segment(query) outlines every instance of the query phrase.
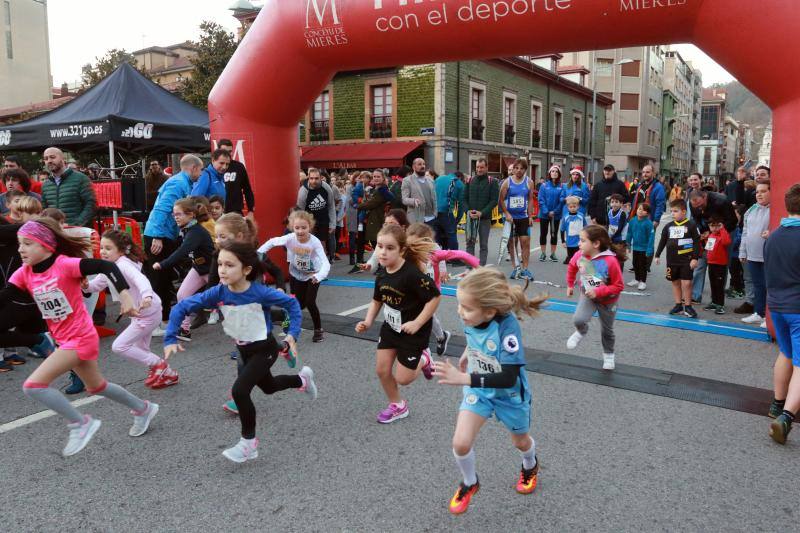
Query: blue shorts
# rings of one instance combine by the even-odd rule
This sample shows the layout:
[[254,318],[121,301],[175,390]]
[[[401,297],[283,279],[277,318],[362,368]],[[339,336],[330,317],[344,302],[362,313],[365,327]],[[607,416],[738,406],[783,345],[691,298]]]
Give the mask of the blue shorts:
[[512,434],[528,434],[530,429],[530,415],[531,407],[530,396],[526,402],[521,398],[519,393],[515,392],[501,398],[487,397],[482,390],[470,387],[463,387],[464,394],[459,410],[468,410],[486,419],[491,418],[493,414]]
[[780,350],[783,355],[792,361],[793,366],[800,367],[800,314],[794,313],[783,313],[770,310],[770,313],[775,330],[776,340]]

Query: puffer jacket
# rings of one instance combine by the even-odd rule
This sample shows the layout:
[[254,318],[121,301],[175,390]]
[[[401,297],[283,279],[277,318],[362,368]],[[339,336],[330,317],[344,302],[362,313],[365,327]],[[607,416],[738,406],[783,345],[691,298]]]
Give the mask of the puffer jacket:
[[86,175],[72,169],[68,169],[62,174],[59,185],[51,175],[42,185],[42,204],[43,208],[51,207],[60,209],[65,215],[67,224],[75,226],[88,226],[94,216],[96,208],[96,198],[90,180]]
[[590,196],[590,192],[586,184],[582,181],[579,186],[570,182],[562,186],[561,200],[562,204],[562,217],[568,213],[565,202],[567,197],[573,196],[580,197],[579,212],[585,215],[587,212]]
[[555,221],[561,218],[563,205],[561,197],[562,193],[562,187],[559,183],[554,185],[552,181],[548,180],[540,188],[538,193],[539,209],[539,219],[547,219],[549,212],[553,212]]

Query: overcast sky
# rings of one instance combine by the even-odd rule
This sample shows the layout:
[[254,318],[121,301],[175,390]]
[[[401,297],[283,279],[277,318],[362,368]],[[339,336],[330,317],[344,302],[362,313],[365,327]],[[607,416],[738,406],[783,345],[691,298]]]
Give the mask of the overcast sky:
[[[204,20],[213,20],[234,32],[238,25],[228,9],[235,0],[48,0],[51,59],[51,64],[54,86],[59,86],[64,82],[72,83],[80,80],[80,68],[87,63],[93,63],[96,57],[101,56],[109,49],[116,48],[131,51],[155,45],[165,46],[197,38],[199,24]],[[676,45],[684,59],[692,61],[702,71],[704,85],[720,82],[732,81],[733,77],[693,45]],[[62,30],[69,31],[68,35],[63,35]],[[566,30],[564,39],[569,39]]]

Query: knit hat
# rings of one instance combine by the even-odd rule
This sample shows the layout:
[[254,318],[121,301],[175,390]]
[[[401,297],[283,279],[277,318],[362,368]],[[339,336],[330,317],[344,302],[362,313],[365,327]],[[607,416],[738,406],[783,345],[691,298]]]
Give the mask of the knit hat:
[[553,165],[552,165],[548,171],[548,174],[554,170],[556,170],[560,173],[561,173],[561,169],[559,165],[555,164]]
[[577,167],[575,168],[574,168],[570,171],[570,175],[575,174],[579,174],[581,178],[582,180],[583,178],[584,180],[585,176],[581,169]]
[[31,220],[21,226],[18,232],[19,235],[34,241],[38,243],[51,252],[56,252],[57,242],[55,236],[51,230],[45,225],[37,221]]

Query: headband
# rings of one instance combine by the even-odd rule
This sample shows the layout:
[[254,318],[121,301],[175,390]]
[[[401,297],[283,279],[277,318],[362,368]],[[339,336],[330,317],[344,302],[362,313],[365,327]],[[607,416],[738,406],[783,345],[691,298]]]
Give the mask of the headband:
[[55,252],[57,245],[56,237],[50,228],[40,222],[31,220],[22,225],[18,232],[19,235],[34,241],[38,243],[51,252]]

